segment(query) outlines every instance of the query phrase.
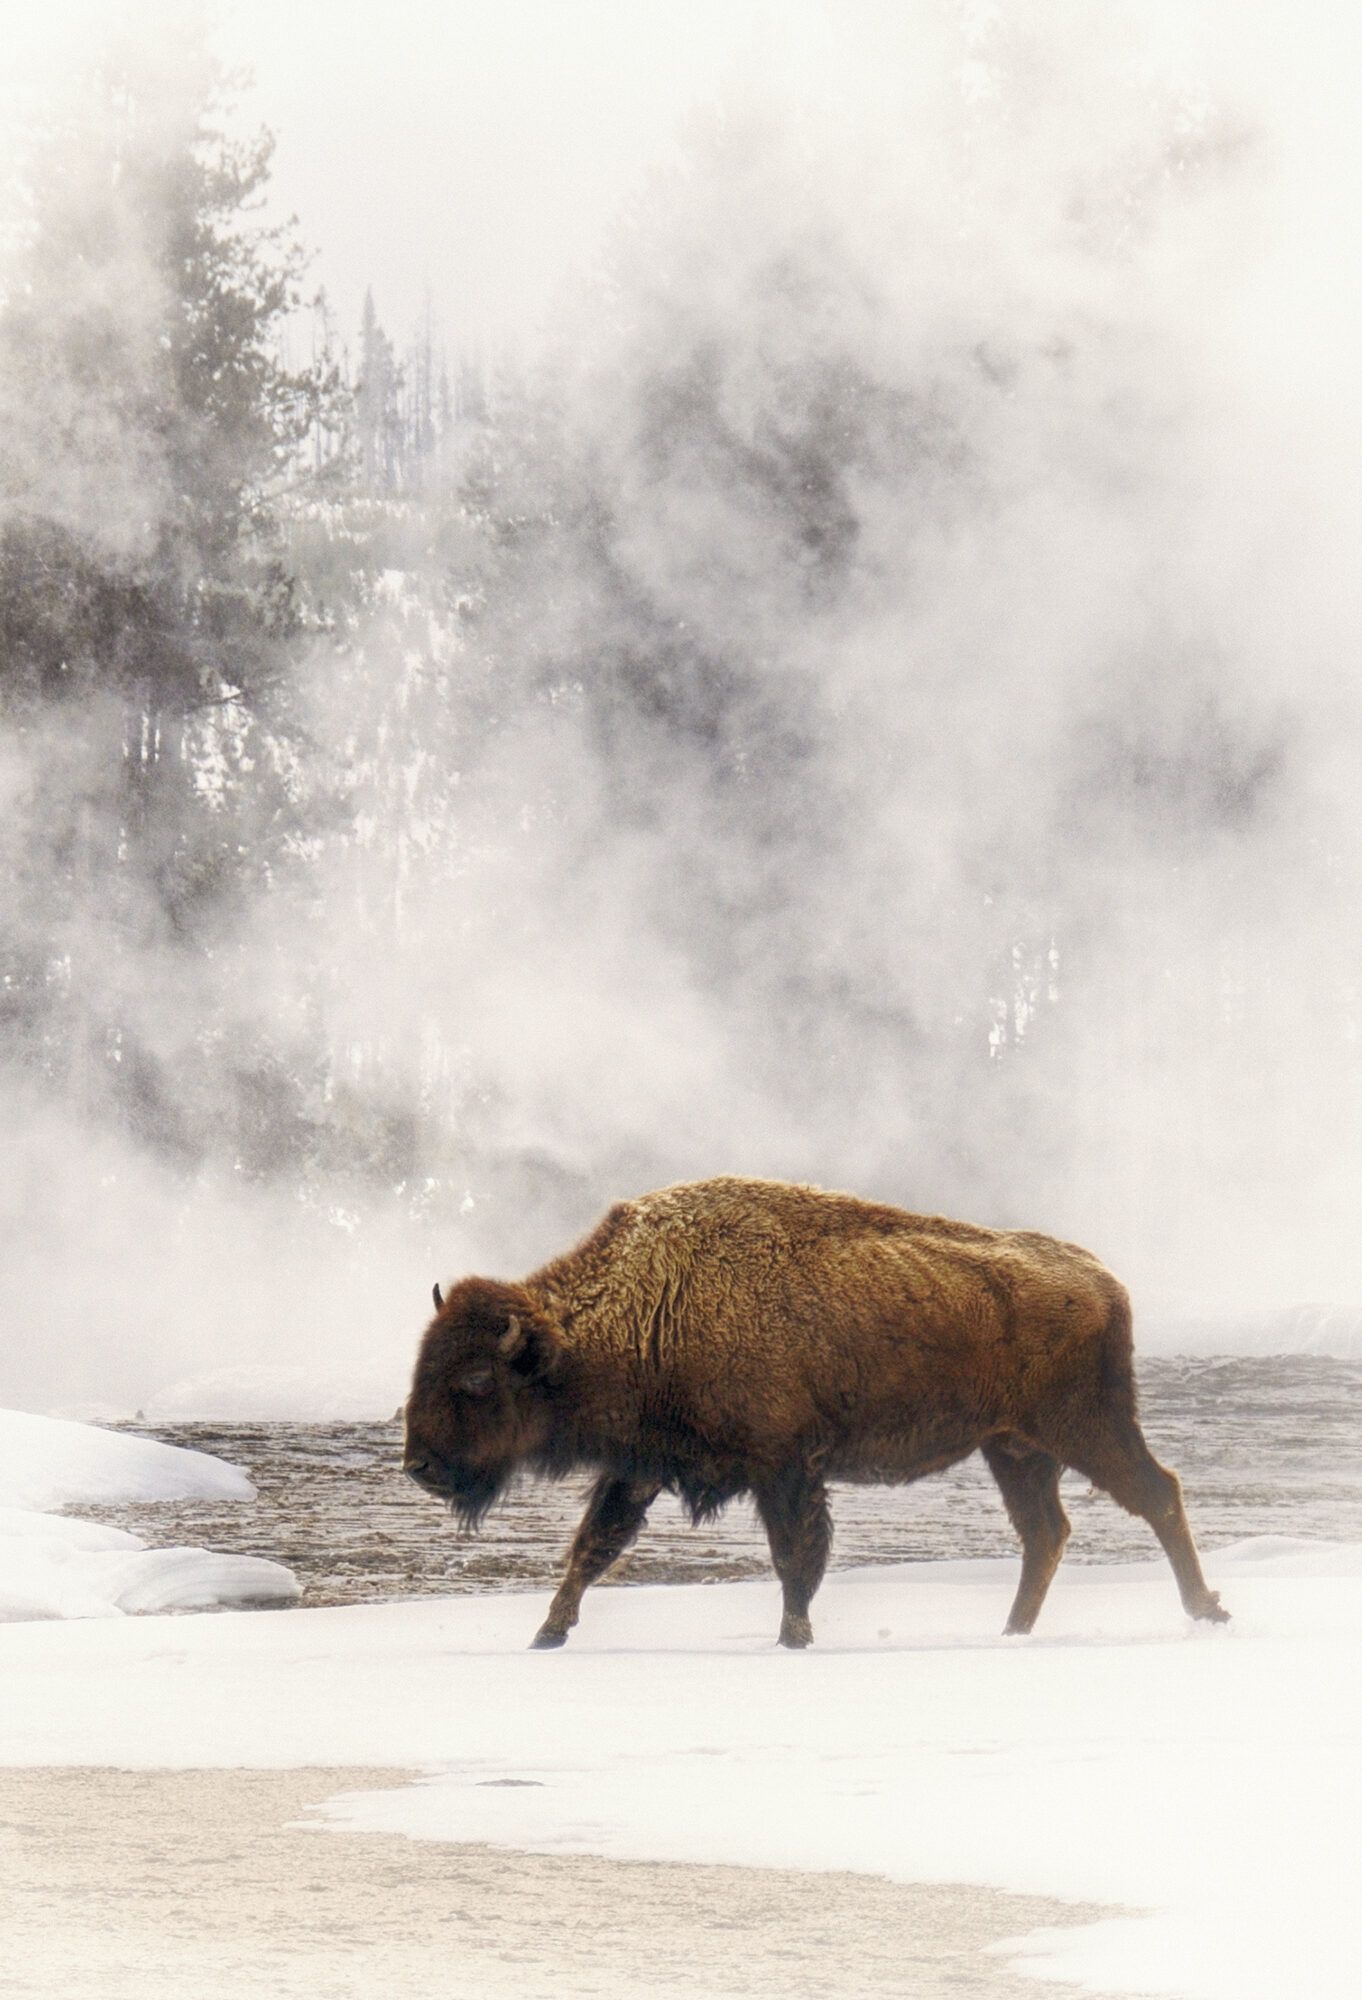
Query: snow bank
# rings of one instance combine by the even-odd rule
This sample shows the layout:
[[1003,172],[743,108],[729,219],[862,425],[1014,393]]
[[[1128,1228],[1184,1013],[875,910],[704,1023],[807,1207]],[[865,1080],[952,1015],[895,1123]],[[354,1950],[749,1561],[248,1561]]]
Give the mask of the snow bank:
[[197,1610],[296,1602],[301,1593],[296,1579],[285,1566],[261,1559],[218,1554],[195,1548],[149,1549],[138,1536],[106,1525],[12,1509],[0,1510],[0,1622],[109,1617],[127,1613]]
[[61,1419],[0,1409],[0,1506],[44,1509],[74,1503],[187,1499],[251,1499],[255,1490],[241,1469],[209,1455]]
[[1258,1357],[1289,1355],[1316,1356],[1342,1360],[1362,1359],[1362,1307],[1334,1304],[1299,1304],[1272,1310],[1243,1310],[1154,1307],[1140,1309],[1137,1302],[1136,1327],[1137,1354],[1198,1357],[1217,1356]]
[[69,1502],[155,1501],[177,1499],[250,1499],[256,1490],[241,1469],[205,1454],[66,1421],[0,1410],[0,1622],[117,1616],[121,1614],[293,1602],[302,1594],[296,1579],[284,1566],[260,1559],[217,1554],[195,1548],[149,1549],[139,1537],[116,1528],[40,1511]]
[[[373,1422],[387,1420],[406,1395],[408,1366],[328,1372],[318,1366],[283,1363],[240,1365],[192,1375],[168,1384],[142,1399],[142,1410],[151,1422],[222,1421],[269,1422]],[[1304,1304],[1268,1311],[1166,1301],[1148,1303],[1136,1300],[1136,1353],[1162,1357],[1228,1355],[1255,1357],[1298,1354],[1362,1360],[1362,1308],[1340,1305]]]
[[1040,1974],[1201,2000],[1352,2000],[1356,1985],[1353,1905],[1362,1768],[1355,1693],[1362,1632],[1362,1547],[1276,1540],[1212,1553],[1206,1567],[1235,1614],[1228,1629],[1191,1626],[1163,1563],[1062,1569],[1035,1636],[1001,1639],[1016,1562],[905,1565],[833,1574],[816,1601],[818,1646],[800,1655],[773,1646],[779,1593],[773,1583],[597,1590],[565,1651],[526,1650],[547,1603],[539,1593],[298,1612],[286,1619],[219,1618],[14,1627],[0,1631],[0,1762],[155,1766],[355,1764],[426,1767],[429,1781],[395,1792],[340,1795],[329,1808],[333,1826],[557,1852],[875,1872],[901,1880],[975,1883],[1127,1907],[1130,1917],[1016,1942],[1009,1953]]
[[[238,1366],[192,1376],[165,1386],[143,1401],[144,1412],[152,1422],[217,1421],[371,1422],[387,1420],[406,1395],[409,1371],[335,1372],[288,1364]],[[1136,1354],[1165,1357],[1310,1355],[1344,1360],[1362,1359],[1362,1306],[1301,1304],[1269,1310],[1169,1301],[1144,1302],[1136,1298]]]
[[369,1422],[387,1420],[405,1395],[405,1376],[399,1381],[391,1377],[319,1376],[316,1370],[299,1366],[242,1366],[187,1379],[158,1391],[144,1406],[147,1418],[155,1423],[200,1420],[259,1422],[288,1421],[330,1422]]

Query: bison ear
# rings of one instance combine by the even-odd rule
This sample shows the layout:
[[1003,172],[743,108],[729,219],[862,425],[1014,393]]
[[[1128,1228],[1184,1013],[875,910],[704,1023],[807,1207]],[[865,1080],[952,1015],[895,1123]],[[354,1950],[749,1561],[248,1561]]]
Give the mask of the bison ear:
[[500,1351],[516,1374],[527,1382],[549,1376],[556,1370],[560,1357],[559,1343],[551,1327],[537,1313],[533,1317],[510,1314],[507,1329],[499,1344]]

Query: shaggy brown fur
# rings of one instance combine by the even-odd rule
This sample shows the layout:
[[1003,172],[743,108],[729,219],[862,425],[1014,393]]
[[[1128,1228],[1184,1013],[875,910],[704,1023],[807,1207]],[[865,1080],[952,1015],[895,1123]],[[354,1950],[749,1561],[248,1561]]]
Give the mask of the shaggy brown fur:
[[809,1604],[822,1576],[831,1538],[826,1481],[906,1483],[982,1450],[1024,1547],[1021,1579],[1007,1631],[1032,1628],[1070,1531],[1058,1494],[1061,1469],[1072,1466],[1152,1526],[1171,1562],[1186,1610],[1195,1618],[1226,1618],[1202,1575],[1175,1476],[1152,1459],[1136,1421],[1128,1297],[1119,1282],[1086,1251],[1038,1234],[989,1230],[800,1186],[725,1178],[675,1187],[615,1206],[584,1243],[516,1285],[469,1277],[454,1287],[424,1336],[407,1411],[406,1471],[475,1525],[520,1466],[555,1477],[586,1465],[600,1474],[537,1645],[561,1645],[577,1619],[582,1593],[630,1544],[662,1487],[681,1494],[697,1521],[750,1491],[764,1522],[785,1599],[779,1641],[795,1648],[810,1642]]

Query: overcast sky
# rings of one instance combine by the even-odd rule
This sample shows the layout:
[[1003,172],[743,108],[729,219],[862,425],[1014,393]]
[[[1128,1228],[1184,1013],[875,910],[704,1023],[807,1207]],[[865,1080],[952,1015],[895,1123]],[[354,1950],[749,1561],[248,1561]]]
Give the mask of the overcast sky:
[[[254,73],[247,113],[277,131],[276,193],[300,222],[346,333],[354,332],[366,284],[372,284],[383,320],[400,340],[417,326],[426,294],[453,340],[533,339],[569,270],[592,258],[610,218],[670,148],[689,111],[732,92],[765,87],[848,122],[913,115],[914,92],[961,87],[960,51],[1008,6],[1000,0],[575,0],[218,0],[219,45],[226,59]],[[1249,0],[1231,9],[1217,0],[1134,0],[1149,61],[1226,80],[1251,103],[1266,96],[1313,191],[1293,222],[1306,258],[1312,234],[1333,235],[1331,150],[1350,143],[1359,41],[1352,0]],[[117,0],[1,0],[8,71],[32,76],[58,69],[125,9]],[[1045,0],[1040,19],[1065,18],[1080,39],[1092,21],[1086,0]]]
[[[531,348],[555,321],[566,280],[598,254],[611,221],[656,164],[674,155],[678,134],[696,108],[760,91],[833,127],[857,135],[877,129],[888,170],[932,156],[925,125],[959,123],[959,98],[989,81],[970,53],[986,49],[994,23],[1041,25],[1034,88],[1065,148],[1102,121],[1103,66],[1122,62],[1150,83],[1227,110],[1255,135],[1252,183],[1212,254],[1238,266],[1217,307],[1226,367],[1288,424],[1362,424],[1355,356],[1362,328],[1362,126],[1356,103],[1362,68],[1362,16],[1353,0],[972,0],[380,0],[215,0],[218,46],[228,63],[253,75],[241,115],[277,133],[273,194],[282,213],[295,213],[344,340],[354,346],[366,285],[399,348],[419,329],[427,304],[447,347]],[[26,86],[47,87],[120,16],[198,10],[194,0],[0,0],[0,166],[7,111]],[[1063,52],[1056,72],[1046,74],[1044,50]]]
[[[665,155],[689,106],[711,97],[765,45],[758,0],[504,0],[445,4],[408,0],[380,7],[364,0],[295,0],[284,10],[266,0],[241,0],[224,22],[222,46],[254,67],[259,114],[279,135],[276,180],[320,251],[319,265],[344,323],[354,324],[366,282],[372,284],[384,323],[400,335],[419,319],[426,290],[453,337],[532,337],[569,268],[592,256],[606,224],[654,160]],[[786,2],[789,19],[821,11]],[[801,38],[781,37],[792,57]]]
[[[466,0],[217,0],[218,40],[224,57],[254,74],[246,113],[277,131],[276,195],[298,218],[346,335],[353,335],[366,284],[372,284],[383,320],[399,341],[417,327],[427,295],[452,341],[533,341],[569,271],[592,258],[611,217],[671,147],[688,112],[730,92],[774,86],[783,97],[850,122],[912,114],[913,93],[960,86],[959,52],[998,15],[1066,22],[1080,38],[1092,21],[1088,0],[1048,0],[1037,10],[992,0]],[[1340,229],[1355,243],[1358,143],[1355,101],[1362,46],[1354,0],[1133,0],[1147,60],[1228,89],[1272,122],[1280,142],[1296,272],[1332,318],[1347,291],[1350,323],[1356,313],[1357,275],[1337,265]],[[9,78],[50,76],[123,12],[146,13],[150,0],[0,0]],[[1265,338],[1273,313],[1260,298]]]
[[[369,283],[388,329],[401,338],[421,320],[427,293],[453,339],[532,341],[568,271],[591,258],[611,217],[670,148],[687,113],[747,79],[781,77],[796,96],[824,89],[836,52],[858,43],[849,23],[895,13],[875,0],[629,0],[296,0],[218,0],[217,43],[228,63],[252,73],[246,115],[276,132],[275,193],[299,221],[344,329],[352,333]],[[111,0],[0,0],[8,71],[42,82],[96,42],[105,23],[150,7]]]

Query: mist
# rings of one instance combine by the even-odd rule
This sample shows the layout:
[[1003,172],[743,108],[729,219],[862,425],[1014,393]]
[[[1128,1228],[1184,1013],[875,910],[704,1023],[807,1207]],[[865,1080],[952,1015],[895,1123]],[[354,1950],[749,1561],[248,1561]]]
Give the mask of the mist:
[[[353,466],[231,474],[235,498],[212,613],[147,625],[147,564],[209,547],[178,513],[180,437],[152,409],[164,264],[89,112],[66,110],[59,189],[35,152],[0,302],[6,702],[0,715],[7,935],[1,1400],[40,1410],[385,1414],[400,1397],[432,1280],[474,1268],[516,1275],[569,1243],[611,1199],[715,1172],[775,1175],[1084,1242],[1131,1284],[1144,1345],[1354,1352],[1362,1323],[1358,700],[1356,294],[1330,278],[1351,254],[1357,162],[1342,103],[1341,26],[1323,9],[1287,68],[1275,14],[1173,25],[1153,9],[849,9],[826,82],[734,75],[689,117],[562,295],[530,361],[495,367],[440,490],[359,491]],[[166,159],[201,40],[130,57]],[[68,661],[42,575],[122,592]]]

